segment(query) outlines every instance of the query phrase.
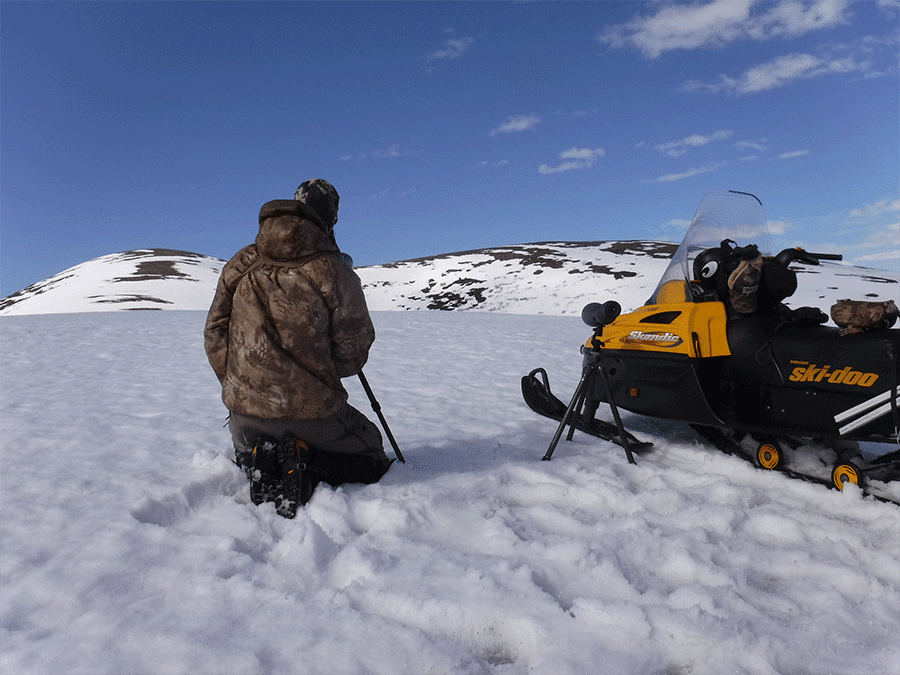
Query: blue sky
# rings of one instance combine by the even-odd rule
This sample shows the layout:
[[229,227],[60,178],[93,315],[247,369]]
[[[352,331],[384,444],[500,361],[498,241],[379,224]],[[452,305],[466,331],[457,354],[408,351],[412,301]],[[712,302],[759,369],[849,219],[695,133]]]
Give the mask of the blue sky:
[[243,2],[1,2],[0,20],[0,296],[95,257],[127,249],[165,247],[228,258],[256,236],[258,207],[270,199],[291,198],[298,183],[313,176],[329,179],[342,194],[338,240],[359,266],[489,246],[552,240],[658,239],[678,241],[706,191],[731,188],[759,195],[776,230],[776,244],[843,253],[849,262],[900,271],[900,87],[898,83],[899,0],[794,0],[788,1],[717,0],[696,2]]

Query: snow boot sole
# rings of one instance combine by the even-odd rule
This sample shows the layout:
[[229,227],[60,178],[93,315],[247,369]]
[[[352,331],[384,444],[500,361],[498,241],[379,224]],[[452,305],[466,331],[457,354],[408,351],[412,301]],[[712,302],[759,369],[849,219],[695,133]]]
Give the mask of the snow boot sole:
[[304,442],[294,438],[291,434],[287,434],[278,442],[270,438],[259,438],[252,451],[250,462],[250,491],[251,501],[257,505],[274,501],[278,515],[291,519],[295,517],[298,506],[306,504],[311,497],[314,488],[308,467],[309,459],[309,448]]

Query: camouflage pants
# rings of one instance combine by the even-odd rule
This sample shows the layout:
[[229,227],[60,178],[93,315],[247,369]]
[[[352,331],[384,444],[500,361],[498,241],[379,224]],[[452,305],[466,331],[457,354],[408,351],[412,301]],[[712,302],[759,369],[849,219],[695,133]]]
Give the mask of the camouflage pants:
[[232,412],[229,421],[236,457],[249,452],[262,436],[278,440],[288,433],[310,446],[310,461],[314,484],[323,481],[335,486],[347,483],[373,483],[378,481],[392,464],[384,452],[381,434],[378,428],[360,412],[351,406],[346,405],[338,414],[320,420],[264,419]]
[[343,409],[331,417],[315,420],[267,419],[231,412],[229,424],[236,453],[251,449],[258,438],[266,435],[279,440],[285,433],[290,433],[310,446],[324,452],[340,454],[359,454],[384,457],[383,441],[378,427],[356,409],[347,404]]

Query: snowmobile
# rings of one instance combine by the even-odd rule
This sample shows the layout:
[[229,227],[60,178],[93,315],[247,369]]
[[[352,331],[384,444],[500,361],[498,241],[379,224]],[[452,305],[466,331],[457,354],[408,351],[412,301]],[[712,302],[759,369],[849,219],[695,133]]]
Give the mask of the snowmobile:
[[[844,490],[850,483],[879,498],[900,503],[900,449],[863,458],[859,442],[875,443],[889,450],[900,443],[900,375],[900,330],[892,328],[898,314],[894,302],[841,301],[831,308],[831,316],[840,326],[826,326],[829,317],[817,307],[790,308],[784,303],[797,289],[796,264],[818,265],[821,260],[841,260],[841,256],[787,248],[774,256],[762,203],[750,193],[729,191],[709,193],[701,203],[685,236],[647,304],[625,315],[615,300],[586,305],[581,318],[595,330],[582,347],[582,376],[568,406],[552,394],[546,370],[538,367],[522,378],[523,399],[533,411],[560,422],[543,459],[549,461],[567,426],[569,441],[576,430],[622,445],[629,462],[652,447],[624,429],[620,409],[646,416],[684,422],[719,450],[740,456],[764,470],[780,471]],[[596,416],[603,402],[611,409],[612,423]]]

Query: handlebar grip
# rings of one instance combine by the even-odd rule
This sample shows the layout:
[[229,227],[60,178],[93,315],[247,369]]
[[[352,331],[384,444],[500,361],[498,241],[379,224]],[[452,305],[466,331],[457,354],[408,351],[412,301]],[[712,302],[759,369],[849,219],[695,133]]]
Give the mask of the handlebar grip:
[[798,247],[782,250],[775,258],[776,262],[785,267],[794,261],[814,265],[818,265],[820,260],[842,260],[842,254],[814,253],[810,253]]

